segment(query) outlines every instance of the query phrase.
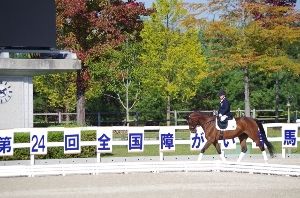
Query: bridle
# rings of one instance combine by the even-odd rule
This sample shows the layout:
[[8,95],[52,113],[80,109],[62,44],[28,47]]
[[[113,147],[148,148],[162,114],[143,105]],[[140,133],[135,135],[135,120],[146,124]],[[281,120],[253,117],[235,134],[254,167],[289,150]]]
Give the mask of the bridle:
[[[192,133],[196,133],[197,124],[194,124],[195,123],[196,123],[192,117],[190,116],[188,116],[188,121],[189,129]],[[193,124],[192,126],[191,123],[193,123]]]
[[[188,117],[190,121],[188,122],[189,126],[189,130],[193,133],[196,133],[196,129],[198,125],[199,124],[195,124],[195,125],[193,124],[197,122],[193,119],[193,118],[189,116],[190,117]],[[214,118],[209,120],[203,124],[203,131],[206,127],[204,126],[206,125],[214,121],[215,121],[215,116]],[[190,124],[190,123],[193,123],[192,128]]]
[[204,123],[203,126],[205,126],[205,125],[210,123],[216,120],[215,119],[215,118],[212,119]]

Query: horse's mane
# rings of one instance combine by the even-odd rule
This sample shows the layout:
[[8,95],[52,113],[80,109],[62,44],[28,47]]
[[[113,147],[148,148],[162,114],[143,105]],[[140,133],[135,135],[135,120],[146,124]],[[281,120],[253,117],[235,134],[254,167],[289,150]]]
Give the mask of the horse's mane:
[[197,114],[206,116],[210,116],[210,113],[208,112],[203,112],[199,110],[195,110],[197,111],[193,111],[192,113],[196,113]]
[[192,111],[192,112],[185,115],[184,118],[187,120],[191,114],[195,114],[199,116],[211,116],[209,112],[203,112],[200,110],[196,110]]

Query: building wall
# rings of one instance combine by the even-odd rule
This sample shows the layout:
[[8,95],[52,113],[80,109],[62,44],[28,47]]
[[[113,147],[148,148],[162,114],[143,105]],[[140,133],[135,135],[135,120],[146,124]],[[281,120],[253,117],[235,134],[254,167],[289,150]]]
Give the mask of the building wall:
[[[11,97],[6,103],[6,97],[0,91],[0,129],[19,128],[24,128],[33,127],[33,92],[32,77],[22,76],[0,76],[0,86],[3,90],[3,83],[5,80],[8,84],[4,87],[10,86],[11,94],[10,92]],[[7,90],[4,91],[7,92]]]

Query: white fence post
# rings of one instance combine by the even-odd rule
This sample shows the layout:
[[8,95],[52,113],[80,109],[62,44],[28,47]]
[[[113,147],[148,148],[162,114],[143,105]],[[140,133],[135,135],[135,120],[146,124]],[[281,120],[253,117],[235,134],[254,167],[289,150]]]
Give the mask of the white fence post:
[[30,165],[34,165],[35,163],[35,156],[34,155],[30,155]]
[[101,161],[101,153],[98,153],[97,151],[97,163],[100,163]]
[[164,159],[163,151],[162,153],[160,150],[160,161],[163,161]]
[[282,148],[282,158],[285,159],[286,157],[286,149],[284,148]]
[[174,116],[175,126],[177,126],[178,122],[177,124],[178,121],[177,116],[177,112],[178,111],[174,110]]
[[251,110],[252,114],[252,118],[255,119],[256,117],[256,109],[253,109]]

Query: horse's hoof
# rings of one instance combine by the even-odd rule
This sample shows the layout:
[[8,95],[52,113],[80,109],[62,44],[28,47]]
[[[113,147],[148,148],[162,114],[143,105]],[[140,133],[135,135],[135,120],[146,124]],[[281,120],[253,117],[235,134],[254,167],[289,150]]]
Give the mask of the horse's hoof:
[[221,161],[225,162],[226,160],[225,156],[222,154],[220,154]]
[[198,157],[197,161],[201,161],[203,156],[203,153],[200,153]]

